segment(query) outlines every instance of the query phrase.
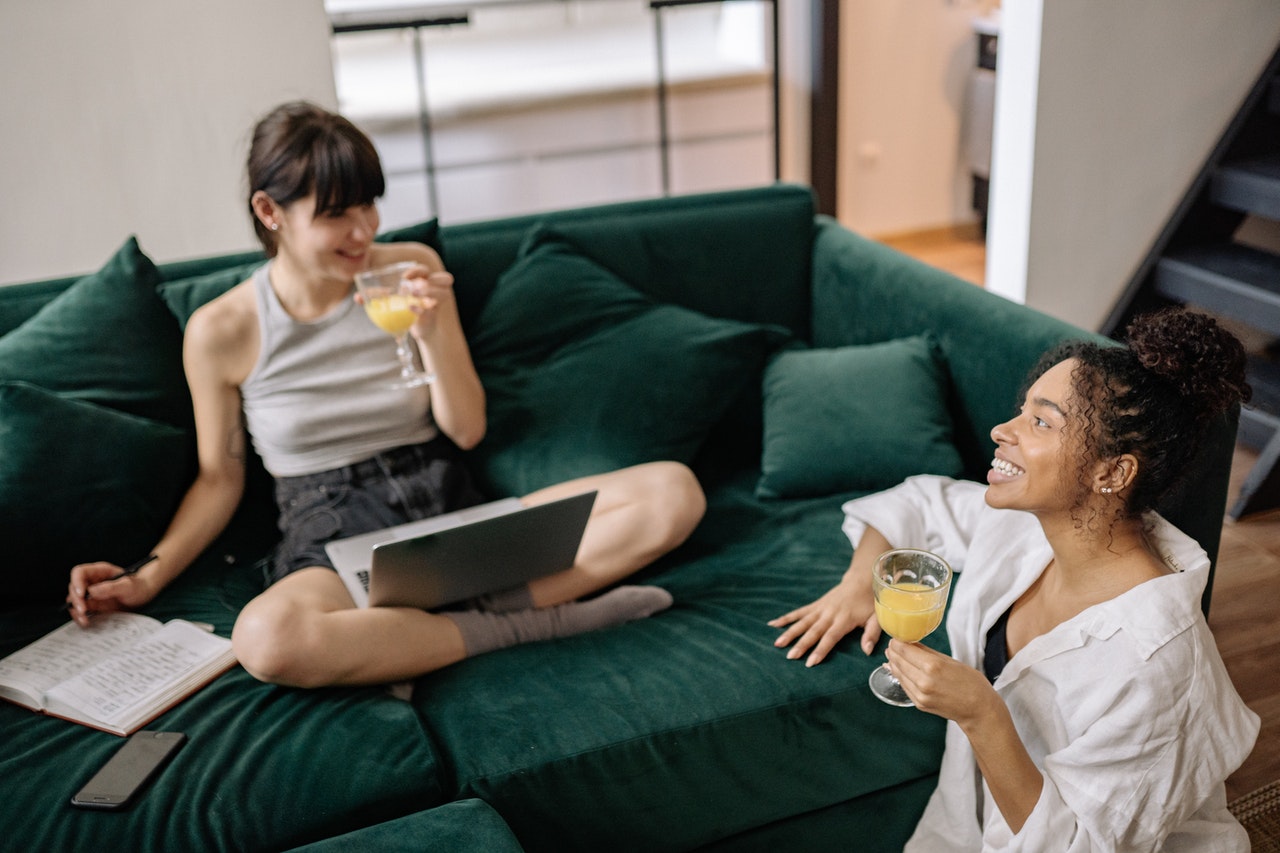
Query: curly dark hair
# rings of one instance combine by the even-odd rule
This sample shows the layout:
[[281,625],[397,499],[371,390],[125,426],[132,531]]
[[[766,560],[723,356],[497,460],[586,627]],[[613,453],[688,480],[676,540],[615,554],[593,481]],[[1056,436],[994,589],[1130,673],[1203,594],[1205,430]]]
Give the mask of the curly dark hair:
[[[1032,372],[1029,384],[1054,365],[1071,358],[1079,361],[1071,376],[1079,420],[1072,426],[1079,438],[1081,459],[1093,461],[1131,454],[1138,460],[1138,473],[1126,494],[1121,516],[1133,517],[1155,507],[1159,500],[1176,488],[1211,428],[1235,406],[1250,400],[1251,390],[1245,378],[1246,354],[1240,341],[1209,316],[1180,308],[1171,308],[1135,318],[1128,327],[1124,347],[1081,341],[1066,342],[1046,353]],[[1088,465],[1082,465],[1076,507],[1082,507],[1089,491]]]

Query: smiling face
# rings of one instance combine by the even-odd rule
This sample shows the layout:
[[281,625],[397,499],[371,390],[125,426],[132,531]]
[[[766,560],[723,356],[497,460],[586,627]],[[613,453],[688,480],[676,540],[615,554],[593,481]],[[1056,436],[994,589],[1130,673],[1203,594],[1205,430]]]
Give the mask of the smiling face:
[[272,232],[277,238],[277,253],[293,268],[304,273],[309,278],[350,284],[357,273],[368,268],[370,263],[370,250],[380,222],[376,207],[372,204],[355,205],[338,212],[315,214],[316,198],[314,192],[284,207],[276,206],[279,229]]
[[1055,365],[1039,377],[1029,390],[1018,414],[1010,420],[995,427],[991,434],[997,446],[988,478],[987,503],[996,508],[1020,509],[1039,514],[1071,511],[1082,499],[1082,467],[1086,462],[1080,458],[1078,432],[1079,426],[1072,413],[1075,398],[1072,376],[1077,361],[1069,359]]

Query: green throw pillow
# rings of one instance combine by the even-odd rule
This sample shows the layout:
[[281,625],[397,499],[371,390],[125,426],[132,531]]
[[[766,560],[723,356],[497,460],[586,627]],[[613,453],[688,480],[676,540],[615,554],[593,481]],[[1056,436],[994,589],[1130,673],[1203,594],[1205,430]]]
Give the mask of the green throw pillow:
[[924,473],[959,476],[964,465],[953,443],[953,425],[947,409],[948,380],[938,347],[930,338],[919,336],[875,344],[827,349],[793,350],[778,354],[766,368],[764,382],[764,436],[758,496],[768,498],[821,496],[852,491],[872,491],[892,487],[909,476]]
[[525,245],[524,254],[504,273],[478,319],[471,341],[472,354],[488,395],[488,435],[473,454],[476,471],[492,491],[520,495],[571,478],[655,460],[691,461],[708,433],[746,386],[757,382],[769,354],[788,337],[781,328],[713,318],[685,308],[654,302],[557,238],[536,236]]
[[184,331],[191,316],[195,310],[248,278],[256,268],[262,265],[263,260],[256,260],[246,264],[239,264],[209,273],[170,281],[162,282],[156,290]]
[[[248,278],[265,260],[265,256],[247,263],[239,263],[213,272],[166,281],[158,285],[158,292],[183,329],[196,309]],[[440,243],[438,220],[431,220],[382,233],[376,238],[378,242],[418,242],[430,246],[443,256],[442,247]]]
[[0,550],[5,568],[4,600],[11,603],[60,602],[64,597],[71,567],[79,562],[106,560],[122,564],[143,557],[163,532],[193,474],[189,433],[183,429],[63,397],[23,382],[0,382]]
[[77,281],[16,329],[0,338],[0,378],[27,382],[69,397],[180,426],[191,423],[190,404],[181,358],[181,331],[155,290],[161,276],[132,236],[99,271]]

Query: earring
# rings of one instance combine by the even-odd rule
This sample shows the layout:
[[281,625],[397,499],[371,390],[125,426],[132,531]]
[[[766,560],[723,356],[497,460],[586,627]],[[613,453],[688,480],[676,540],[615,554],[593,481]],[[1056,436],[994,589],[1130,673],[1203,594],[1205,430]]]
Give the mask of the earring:
[[277,232],[279,230],[280,226],[278,222],[273,222],[270,226],[270,230],[273,232]]
[[1111,494],[1114,490],[1110,487],[1102,487],[1100,490],[1101,493],[1106,494]]

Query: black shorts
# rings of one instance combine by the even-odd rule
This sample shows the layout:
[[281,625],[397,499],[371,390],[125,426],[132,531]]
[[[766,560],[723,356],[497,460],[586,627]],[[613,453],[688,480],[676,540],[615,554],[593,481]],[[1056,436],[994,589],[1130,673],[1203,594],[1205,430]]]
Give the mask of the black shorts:
[[268,579],[273,583],[300,569],[310,567],[333,567],[324,547],[327,542],[457,510],[480,503],[484,499],[474,485],[454,444],[443,435],[426,443],[393,449],[352,465],[308,475],[275,479],[275,489],[282,539],[276,551]]

